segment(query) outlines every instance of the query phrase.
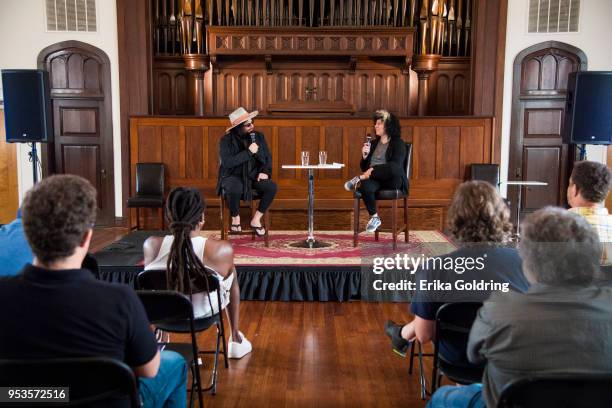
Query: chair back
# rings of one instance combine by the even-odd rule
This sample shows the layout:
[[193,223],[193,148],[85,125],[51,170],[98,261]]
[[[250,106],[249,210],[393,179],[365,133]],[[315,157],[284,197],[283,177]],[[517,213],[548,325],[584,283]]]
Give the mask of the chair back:
[[164,191],[164,167],[163,163],[136,163],[136,196],[158,196],[163,197]]
[[96,259],[92,254],[88,253],[87,253],[82,262],[82,268],[87,269],[92,272],[96,279],[99,279],[100,274],[99,265]]
[[[28,359],[0,360],[0,387],[69,387],[68,395],[70,403],[65,406],[84,407],[140,407],[140,399],[136,379],[131,368],[122,362],[110,358],[98,357],[86,357],[88,358],[38,359],[34,360]],[[14,406],[25,406],[22,401]],[[2,406],[10,406],[3,403]]]
[[498,164],[470,164],[470,180],[479,180],[486,181],[493,185],[497,189],[499,188],[500,178],[500,168]]
[[137,293],[144,307],[150,322],[156,324],[170,321],[181,320],[188,320],[193,321],[193,311],[192,304],[187,295],[175,291],[165,290],[138,290]]
[[[439,354],[440,348],[451,348],[455,350],[467,350],[467,346],[471,327],[482,304],[479,302],[459,302],[455,303],[447,303],[441,306],[436,315],[436,338],[435,342],[436,354]],[[468,361],[465,352],[462,361],[454,362],[461,366],[471,367],[476,367]],[[441,355],[435,358],[444,358]]]
[[[139,273],[137,279],[137,288],[143,290],[168,290],[167,281],[166,270],[146,270]],[[219,280],[212,276],[216,273],[211,268],[205,265],[205,269],[207,273],[208,286],[211,292],[220,289]]]
[[612,406],[612,374],[581,374],[577,375],[562,375],[526,378],[514,381],[506,385],[503,389],[497,406],[501,408],[529,408],[544,407],[567,408],[603,408]]
[[406,148],[406,156],[404,164],[405,169],[408,182],[410,182],[411,173],[412,153],[412,143],[408,142],[406,144],[405,142]]

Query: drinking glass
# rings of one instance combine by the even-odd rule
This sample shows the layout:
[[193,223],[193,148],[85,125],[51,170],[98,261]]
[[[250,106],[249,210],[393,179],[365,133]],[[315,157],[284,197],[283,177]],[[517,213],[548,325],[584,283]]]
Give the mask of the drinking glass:
[[320,151],[319,154],[319,164],[321,165],[325,165],[327,161],[327,152],[325,151]]
[[301,154],[301,160],[302,166],[307,166],[309,163],[309,152],[307,151],[302,151]]

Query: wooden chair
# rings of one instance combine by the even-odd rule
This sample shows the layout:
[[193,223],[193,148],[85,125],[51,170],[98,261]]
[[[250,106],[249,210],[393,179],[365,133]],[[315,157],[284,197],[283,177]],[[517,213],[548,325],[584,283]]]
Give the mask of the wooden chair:
[[[405,235],[405,242],[409,242],[408,207],[409,186],[410,180],[412,153],[412,143],[406,143],[406,156],[404,166],[408,181],[407,191],[404,194],[401,190],[395,189],[382,189],[376,192],[376,201],[392,201],[391,224],[391,229],[377,229],[375,233],[375,240],[379,241],[379,231],[388,232],[392,232],[393,242],[393,249],[397,249],[397,235],[403,231]],[[357,247],[360,228],[359,224],[360,206],[360,200],[362,196],[359,190],[354,190],[354,225],[353,246]],[[399,200],[403,200],[403,224],[400,226],[397,225],[397,209]]]

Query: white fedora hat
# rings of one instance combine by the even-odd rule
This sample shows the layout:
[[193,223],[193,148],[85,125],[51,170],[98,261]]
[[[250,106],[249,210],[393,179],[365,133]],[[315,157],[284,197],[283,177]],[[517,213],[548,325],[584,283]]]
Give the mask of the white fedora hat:
[[225,130],[228,132],[235,127],[238,126],[246,121],[255,117],[258,115],[258,111],[254,111],[249,113],[242,107],[238,108],[229,115],[229,119],[231,124],[231,126]]

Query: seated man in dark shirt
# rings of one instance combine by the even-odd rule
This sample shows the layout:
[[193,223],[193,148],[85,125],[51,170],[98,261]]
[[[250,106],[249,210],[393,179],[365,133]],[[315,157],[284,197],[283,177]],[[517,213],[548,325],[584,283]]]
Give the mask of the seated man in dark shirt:
[[144,309],[134,291],[129,286],[96,281],[88,270],[80,268],[89,247],[96,213],[96,191],[88,181],[77,176],[62,175],[47,178],[34,186],[27,194],[22,208],[24,231],[34,254],[33,263],[25,266],[20,275],[0,281],[0,326],[2,330],[0,337],[0,359],[41,359],[79,357],[108,357],[122,361],[133,368],[135,375],[140,377],[140,393],[144,407],[186,407],[186,361],[175,352],[159,352]]
[[[527,290],[529,285],[522,272],[520,257],[515,249],[505,247],[512,227],[509,221],[509,210],[496,189],[490,184],[484,181],[470,181],[464,183],[457,188],[448,212],[449,233],[461,247],[456,251],[428,261],[426,267],[420,269],[416,274],[416,290],[411,301],[411,312],[416,316],[413,321],[405,325],[396,324],[391,321],[387,322],[386,331],[392,340],[394,351],[404,357],[410,342],[416,338],[423,344],[431,341],[434,337],[436,313],[444,303],[472,301],[481,302],[488,298],[494,288],[504,288],[523,292]],[[453,289],[458,280],[468,283],[475,281],[487,283],[489,286],[474,289],[442,291],[432,290],[420,290],[420,281],[450,283]],[[441,357],[454,364],[469,364],[464,350],[456,350],[442,342],[440,346]]]

